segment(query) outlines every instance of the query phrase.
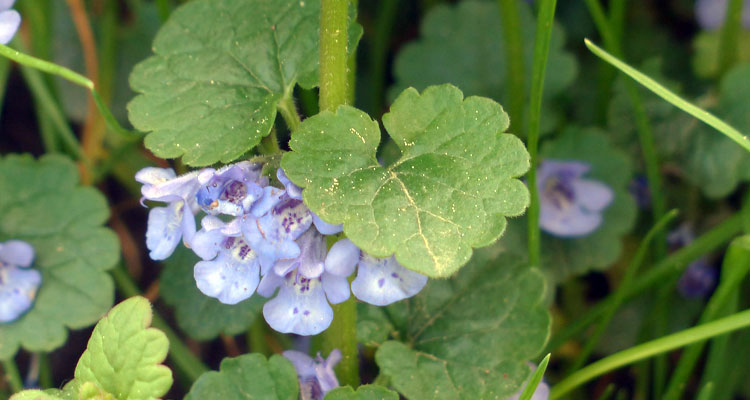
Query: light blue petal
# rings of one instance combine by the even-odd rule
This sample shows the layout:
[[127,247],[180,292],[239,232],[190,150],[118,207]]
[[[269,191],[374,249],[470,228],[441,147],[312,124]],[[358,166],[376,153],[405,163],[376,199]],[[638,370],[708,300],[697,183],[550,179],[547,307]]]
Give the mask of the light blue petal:
[[13,37],[16,33],[20,25],[21,21],[21,16],[17,11],[13,10],[9,10],[5,11],[0,11],[0,44],[6,45],[11,41]]
[[592,211],[599,211],[603,210],[611,204],[614,198],[614,194],[611,188],[604,184],[593,180],[579,179],[572,183],[576,198],[576,202],[585,209]]
[[333,311],[327,301],[320,280],[316,279],[309,280],[292,272],[285,282],[276,297],[264,305],[263,313],[266,320],[272,328],[282,333],[292,333],[305,336],[318,334],[329,326],[333,318]]
[[335,224],[330,224],[324,221],[318,216],[314,213],[311,212],[313,223],[318,231],[322,234],[327,235],[332,235],[337,234],[343,231],[343,224],[333,225]]
[[283,170],[280,167],[277,171],[277,177],[280,182],[284,185],[287,193],[290,198],[298,200],[302,200],[302,189],[291,181],[287,176]]
[[11,8],[15,2],[15,0],[0,0],[0,11],[3,11]]
[[282,202],[275,206],[271,213],[275,220],[279,230],[279,237],[289,238],[295,240],[308,230],[312,224],[312,214],[307,207],[301,201],[292,199]]
[[34,257],[34,249],[29,243],[19,240],[10,240],[0,244],[0,262],[15,265],[21,267],[28,267],[32,264]]
[[191,249],[203,260],[212,260],[216,257],[221,247],[222,242],[227,238],[220,230],[213,230],[209,231],[204,228],[197,232],[194,236],[190,244]]
[[300,380],[306,380],[316,376],[315,365],[313,358],[304,353],[293,350],[287,350],[281,354],[290,361],[291,361]]
[[297,243],[300,249],[300,255],[297,259],[299,272],[308,279],[317,278],[324,272],[324,261],[326,254],[327,247],[325,238],[314,229],[308,229],[303,235],[298,238]]
[[593,212],[582,209],[579,205],[574,205],[563,211],[560,211],[554,207],[545,206],[543,201],[540,208],[540,228],[550,234],[561,237],[579,237],[588,235],[597,229],[600,225],[602,221],[602,217],[601,213],[596,211]]
[[318,362],[315,364],[316,377],[324,394],[339,386],[339,384],[333,368],[342,360],[342,355],[339,349],[333,349],[327,358],[323,361],[319,353],[316,358]]
[[173,169],[169,168],[146,167],[138,171],[135,176],[135,180],[140,183],[152,185],[163,183],[172,179],[176,177],[176,174]]
[[146,243],[147,247],[150,251],[149,255],[152,260],[163,260],[169,257],[173,252],[182,237],[183,225],[183,218],[184,202],[175,202],[166,207],[154,207],[149,213],[146,236]]
[[270,212],[282,199],[285,193],[283,190],[271,186],[263,187],[263,195],[254,203],[250,209],[251,214],[256,217],[260,217]]
[[363,253],[359,266],[357,276],[351,285],[352,293],[359,299],[372,305],[384,306],[403,299],[408,298],[418,293],[426,285],[427,277],[418,273],[408,270],[399,264],[394,257],[386,258],[376,258]]
[[[200,186],[197,178],[198,172],[194,171],[171,179],[159,181],[153,184],[146,184],[141,188],[141,192],[144,198],[155,201],[159,201],[170,202],[180,200],[186,200],[195,196]],[[155,173],[149,176],[150,179],[159,174]],[[148,175],[145,171],[141,177]]]
[[282,259],[293,259],[299,256],[300,250],[298,246],[293,239],[282,233],[274,217],[270,213],[264,216],[256,219],[245,217],[242,223],[242,233],[245,240],[258,255],[261,265],[265,269],[272,268],[276,261]]
[[256,291],[260,295],[268,298],[272,296],[278,287],[285,282],[284,278],[276,274],[272,270],[268,273],[262,274],[263,276],[259,285]]
[[343,277],[347,277],[353,273],[356,266],[359,262],[361,253],[360,249],[348,239],[341,239],[335,243],[329,250],[325,260],[325,268],[326,272]]
[[329,302],[332,304],[338,304],[347,300],[350,296],[350,287],[347,278],[328,273],[324,273],[321,279],[323,286],[325,292]]
[[41,274],[35,269],[20,268],[13,265],[4,265],[0,264],[0,323],[5,323],[15,320],[31,308],[38,289],[41,283]]
[[[202,261],[197,263],[194,268],[194,276],[198,289],[208,296],[216,298],[224,304],[235,304],[250,297],[255,291],[260,281],[259,272],[259,266],[254,255],[245,244],[234,246],[232,253],[222,252],[215,261]],[[237,254],[242,251],[247,251],[243,255]]]

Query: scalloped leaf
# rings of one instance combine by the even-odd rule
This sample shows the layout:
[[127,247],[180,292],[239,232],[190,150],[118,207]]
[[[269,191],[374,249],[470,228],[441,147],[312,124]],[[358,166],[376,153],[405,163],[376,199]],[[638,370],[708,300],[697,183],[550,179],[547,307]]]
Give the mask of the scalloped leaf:
[[115,234],[109,229],[102,226],[109,218],[109,210],[104,196],[94,188],[78,186],[79,176],[75,163],[62,156],[45,156],[36,161],[30,156],[9,155],[0,159],[0,241],[15,239],[24,240],[33,246],[36,254],[33,266],[42,273],[42,282],[32,308],[17,320],[0,326],[0,359],[9,359],[21,347],[29,351],[51,351],[62,345],[67,337],[67,328],[81,329],[94,323],[109,310],[114,301],[114,284],[106,271],[114,266],[119,256],[119,243]]
[[[451,83],[462,89],[466,95],[478,95],[492,98],[503,104],[507,104],[507,65],[504,34],[497,2],[475,1],[462,1],[455,5],[442,4],[431,8],[422,21],[419,39],[404,46],[394,60],[394,74],[396,82],[390,91],[391,99],[407,87],[414,87],[419,90],[435,84]],[[545,98],[551,99],[565,91],[572,83],[577,73],[577,64],[574,56],[564,50],[565,34],[560,25],[554,25],[550,47],[544,93]],[[518,6],[524,53],[526,88],[530,88],[530,82],[536,24],[532,11],[528,5],[522,2]],[[548,101],[542,115],[542,132],[548,132],[563,115],[555,107],[551,107]],[[526,131],[514,125],[514,130],[521,134]]]
[[181,329],[190,337],[197,340],[210,340],[222,333],[232,336],[245,332],[253,322],[260,314],[262,307],[266,300],[260,296],[254,296],[235,305],[229,305],[223,304],[216,299],[206,296],[197,288],[193,275],[193,267],[200,259],[190,250],[180,246],[171,257],[164,261],[160,281],[160,292],[164,300],[169,304],[175,307],[177,322]]
[[[229,163],[258,144],[261,138],[268,135],[274,123],[280,102],[291,97],[295,83],[310,89],[318,84],[320,0],[282,0],[272,1],[250,0],[196,0],[187,3],[175,10],[156,36],[153,46],[155,55],[138,64],[133,70],[130,79],[131,88],[140,94],[128,106],[130,122],[138,129],[149,133],[145,140],[145,146],[161,158],[183,157],[183,162],[195,166],[203,166],[219,162]],[[354,49],[361,34],[361,26],[350,23],[350,48]]]
[[412,88],[403,92],[383,117],[385,127],[402,152],[401,159],[387,167],[381,167],[375,156],[381,134],[377,123],[362,111],[348,106],[340,106],[336,113],[324,112],[304,121],[292,137],[290,145],[293,151],[284,155],[282,165],[288,176],[297,184],[305,187],[303,194],[305,203],[328,223],[343,223],[346,235],[360,248],[377,257],[395,256],[405,267],[431,277],[448,277],[470,260],[472,248],[489,245],[504,232],[507,216],[520,215],[528,205],[528,190],[518,178],[529,168],[529,156],[520,140],[512,135],[502,133],[508,126],[508,117],[500,105],[487,98],[471,97],[464,99],[461,90],[451,85],[429,87],[421,94]]
[[144,400],[158,398],[167,393],[173,382],[171,369],[161,364],[165,359],[169,348],[169,343],[165,334],[154,328],[149,328],[152,318],[151,304],[144,297],[133,297],[122,302],[116,306],[96,325],[87,346],[76,367],[72,389],[79,394],[94,393],[98,390],[119,400]]
[[17,393],[10,397],[10,400],[66,400],[67,398],[63,396],[62,392],[56,389],[51,389],[49,390],[25,390],[21,392]]
[[[631,230],[635,222],[637,211],[634,199],[627,189],[631,176],[631,163],[624,153],[612,146],[607,136],[596,129],[571,127],[567,129],[556,139],[546,142],[540,153],[542,160],[546,158],[558,160],[582,161],[591,164],[591,169],[583,177],[596,180],[609,186],[614,191],[614,201],[603,211],[603,221],[599,228],[587,236],[574,238],[562,238],[551,235],[542,231],[542,269],[554,284],[564,281],[570,277],[582,274],[592,269],[605,269],[614,263],[619,257],[622,250],[622,237]],[[522,218],[510,222],[509,232],[500,242],[501,246],[516,254],[527,254],[527,218]]]
[[299,392],[299,385],[296,372],[290,361],[279,355],[273,355],[267,360],[262,354],[247,354],[234,358],[226,358],[221,362],[220,371],[212,371],[203,374],[193,385],[184,400],[198,400],[211,399],[234,400],[258,399],[277,400],[296,400]]
[[387,341],[377,350],[376,361],[382,373],[390,377],[392,386],[410,400],[432,399],[492,399],[509,397],[520,388],[531,372],[526,362],[542,350],[549,335],[551,318],[543,303],[545,280],[538,270],[530,268],[523,258],[506,254],[496,255],[496,248],[478,250],[469,265],[451,280],[430,280],[426,288],[415,297],[404,302],[410,322],[403,333],[407,342]]
[[331,391],[325,396],[324,400],[398,400],[399,398],[397,393],[379,385],[365,385],[358,387],[356,391],[349,386],[336,388]]

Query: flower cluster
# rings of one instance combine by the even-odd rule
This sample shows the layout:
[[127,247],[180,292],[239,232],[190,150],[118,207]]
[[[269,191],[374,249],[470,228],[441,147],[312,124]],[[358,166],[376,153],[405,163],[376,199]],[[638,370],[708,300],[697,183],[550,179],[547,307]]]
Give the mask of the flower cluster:
[[34,249],[30,244],[19,240],[11,240],[0,244],[0,323],[7,323],[15,320],[31,308],[42,279],[41,275],[37,270],[30,268],[34,258]]
[[4,45],[9,43],[19,28],[21,21],[21,15],[16,11],[11,9],[15,1],[16,0],[0,0],[0,44]]
[[612,203],[614,196],[613,191],[606,185],[597,181],[581,178],[591,167],[587,164],[575,161],[544,160],[538,167],[537,184],[540,200],[540,214],[539,219],[541,229],[551,234],[562,237],[578,237],[588,235],[598,228],[602,222],[602,211]]
[[[284,185],[284,189],[270,186],[268,178],[261,176],[261,165],[241,161],[218,170],[207,168],[177,177],[172,169],[146,168],[136,173],[136,180],[143,184],[142,191],[143,199],[164,202],[166,206],[153,208],[149,213],[146,243],[152,259],[162,260],[170,256],[181,240],[203,260],[194,266],[194,278],[200,291],[226,304],[235,304],[250,297],[256,292],[266,297],[277,296],[265,304],[263,314],[270,326],[280,332],[313,335],[325,330],[333,320],[333,311],[329,304],[336,304],[347,300],[351,292],[360,300],[377,305],[386,305],[417,294],[426,283],[427,277],[406,269],[393,258],[375,258],[365,253],[347,239],[340,239],[328,249],[326,236],[342,232],[342,226],[328,224],[308,209],[302,200],[302,189],[293,184],[280,168],[276,177]],[[196,229],[195,218],[201,211],[205,213],[200,222],[200,229]],[[350,286],[348,278],[356,269],[358,274]]]

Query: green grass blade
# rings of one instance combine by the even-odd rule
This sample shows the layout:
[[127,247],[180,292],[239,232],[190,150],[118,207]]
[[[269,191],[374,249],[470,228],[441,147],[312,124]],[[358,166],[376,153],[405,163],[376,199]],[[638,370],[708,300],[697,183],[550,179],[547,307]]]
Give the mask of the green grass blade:
[[652,79],[603,50],[585,38],[585,43],[591,52],[629,76],[648,89],[668,102],[716,129],[728,137],[750,152],[750,139],[728,124],[710,113],[696,106],[667,89]]
[[528,214],[528,239],[529,261],[532,266],[540,266],[540,245],[539,210],[539,195],[536,183],[536,170],[538,162],[538,148],[542,98],[545,77],[556,4],[556,0],[542,0],[540,6],[537,21],[530,94],[530,104],[527,140],[527,146],[530,156],[531,167],[528,174],[530,197],[530,204]]
[[[750,235],[745,235],[731,242],[722,266],[721,281],[717,289],[710,299],[701,316],[700,322],[704,323],[716,319],[725,308],[731,298],[740,288],[740,284],[750,270]],[[698,343],[687,348],[683,353],[667,388],[666,394],[662,396],[664,400],[677,400],[682,397],[682,392],[685,387],[706,343]]]
[[533,374],[529,382],[518,400],[530,400],[539,384],[543,378],[545,372],[549,362],[551,354],[547,354],[547,356],[542,360],[537,368]]
[[638,345],[612,355],[591,364],[564,379],[552,388],[550,396],[552,400],[561,398],[572,390],[594,378],[629,364],[688,345],[740,329],[750,327],[750,310],[746,310],[718,320],[707,323]]

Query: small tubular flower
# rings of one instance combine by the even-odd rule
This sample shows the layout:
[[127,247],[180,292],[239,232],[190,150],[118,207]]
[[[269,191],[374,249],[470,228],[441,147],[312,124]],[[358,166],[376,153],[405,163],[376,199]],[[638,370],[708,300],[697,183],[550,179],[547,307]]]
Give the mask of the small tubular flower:
[[252,296],[258,286],[260,279],[260,266],[257,255],[241,238],[227,237],[221,244],[221,248],[216,259],[211,261],[199,261],[194,268],[194,276],[198,289],[208,296],[216,298],[224,304],[235,304]]
[[30,268],[34,258],[34,251],[32,246],[24,241],[16,240],[11,240],[0,244],[0,323],[7,323],[17,319],[31,308],[42,279],[41,274],[37,270]]
[[9,43],[16,33],[21,23],[21,15],[15,10],[11,9],[15,1],[16,0],[0,0],[0,44],[5,45]]
[[337,378],[333,369],[342,359],[341,352],[337,349],[332,350],[327,359],[323,359],[319,352],[314,359],[304,353],[293,350],[288,350],[283,352],[283,356],[291,361],[297,373],[300,385],[300,398],[314,400],[322,400],[329,391],[339,386]]
[[263,196],[264,192],[260,184],[260,171],[254,163],[242,162],[221,169],[217,171],[209,168],[202,170],[197,177],[200,187],[196,195],[197,204],[209,215],[221,214],[239,216],[246,214],[254,203]]
[[614,196],[613,191],[607,186],[597,181],[581,178],[590,169],[589,165],[581,162],[569,161],[546,160],[541,163],[538,172],[537,184],[540,198],[540,228],[551,234],[562,237],[578,237],[588,235],[599,227],[602,221],[602,211],[612,203]]

